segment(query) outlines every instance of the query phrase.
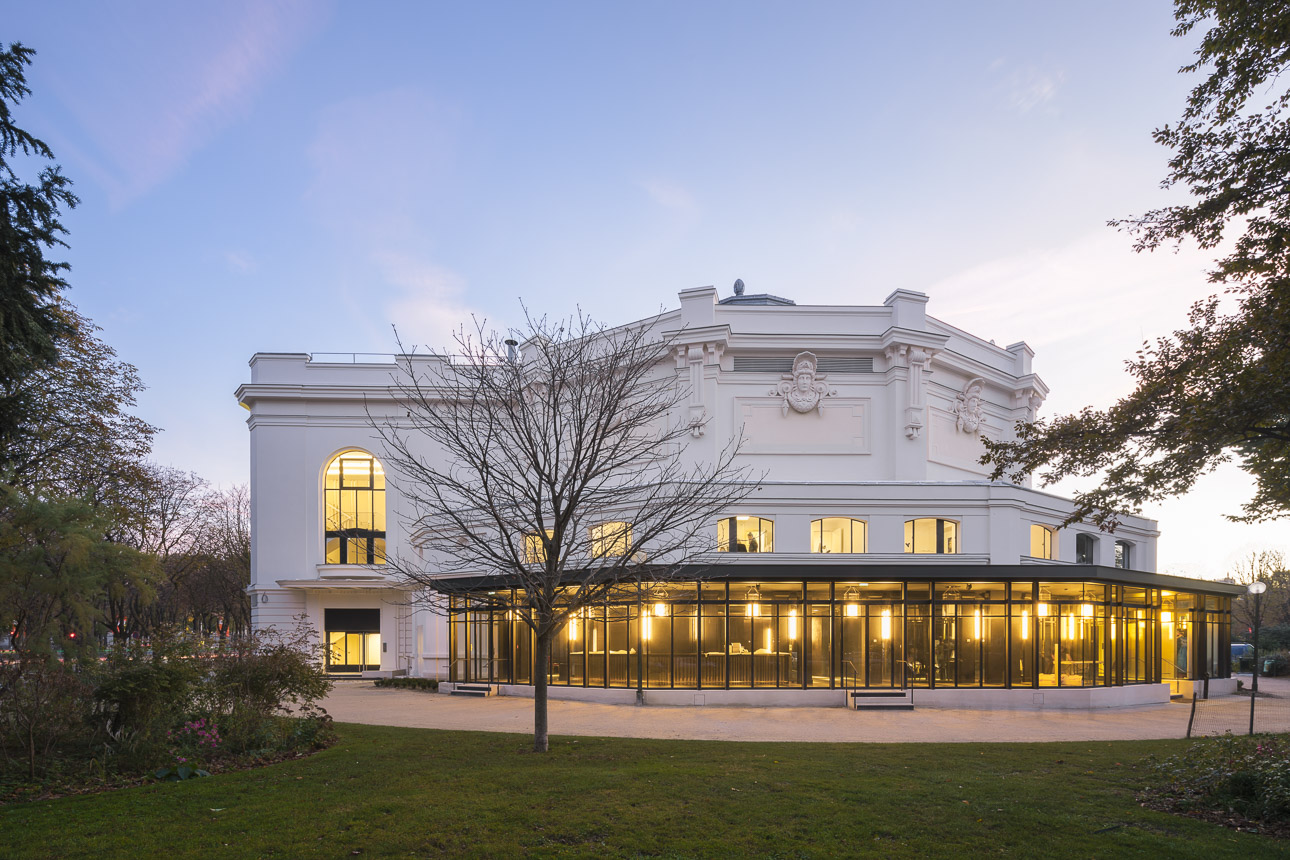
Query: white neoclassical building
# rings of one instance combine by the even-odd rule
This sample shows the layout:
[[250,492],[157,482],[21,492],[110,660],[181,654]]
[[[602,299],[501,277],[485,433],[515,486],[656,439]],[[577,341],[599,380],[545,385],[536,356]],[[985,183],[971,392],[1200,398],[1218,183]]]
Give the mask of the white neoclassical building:
[[452,616],[413,610],[381,564],[386,554],[415,552],[401,526],[405,503],[387,483],[379,439],[371,421],[399,421],[392,357],[257,353],[237,397],[250,414],[253,624],[283,626],[304,615],[328,644],[328,669],[339,674],[407,673],[524,695],[536,671],[547,671],[553,696],[630,701],[639,685],[656,703],[842,704],[853,693],[898,696],[932,706],[1091,707],[1167,700],[1205,677],[1227,690],[1230,598],[1239,587],[1156,574],[1156,523],[1127,516],[1113,535],[1083,524],[1062,528],[1072,503],[1031,487],[990,480],[979,461],[983,437],[1007,437],[1018,420],[1032,419],[1048,393],[1024,341],[1001,348],[927,314],[927,296],[899,289],[878,306],[809,306],[768,295],[745,295],[741,284],[724,300],[710,287],[681,291],[678,308],[649,323],[678,337],[675,352],[658,368],[690,392],[677,419],[694,423],[689,454],[710,459],[742,427],[746,461],[766,477],[759,492],[711,524],[725,558],[715,579],[666,584],[646,604],[609,602],[568,626],[547,667],[535,667],[528,631],[505,617],[456,600]]

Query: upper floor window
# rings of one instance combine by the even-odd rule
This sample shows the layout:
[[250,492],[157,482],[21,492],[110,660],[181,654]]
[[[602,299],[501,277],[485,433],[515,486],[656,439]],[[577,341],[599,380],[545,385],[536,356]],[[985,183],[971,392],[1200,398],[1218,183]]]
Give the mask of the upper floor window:
[[811,521],[811,553],[867,553],[867,524],[862,520],[840,517],[829,517]]
[[920,518],[905,522],[904,552],[920,554],[952,554],[958,552],[958,522],[937,518]]
[[755,516],[733,516],[724,518],[718,521],[718,550],[724,552],[768,553],[773,551],[773,524],[771,520]]
[[352,450],[340,453],[328,464],[325,482],[325,556],[327,564],[385,564],[386,544],[385,475],[378,460],[366,452]]
[[1115,568],[1131,569],[1132,561],[1132,545],[1128,541],[1119,540],[1115,542],[1115,559],[1114,564]]
[[[542,536],[537,533],[532,533],[524,535],[524,559],[526,564],[545,564],[547,556],[546,548]],[[546,530],[546,537],[549,541],[554,533],[550,530]]]
[[1081,564],[1092,564],[1096,563],[1096,554],[1097,540],[1093,535],[1085,533],[1081,533],[1076,536],[1076,563]]
[[631,523],[616,521],[593,526],[589,530],[592,557],[596,559],[614,557],[620,557],[626,554],[631,544]]
[[1030,556],[1035,558],[1052,559],[1054,555],[1054,531],[1049,527],[1037,524],[1032,524],[1030,530]]

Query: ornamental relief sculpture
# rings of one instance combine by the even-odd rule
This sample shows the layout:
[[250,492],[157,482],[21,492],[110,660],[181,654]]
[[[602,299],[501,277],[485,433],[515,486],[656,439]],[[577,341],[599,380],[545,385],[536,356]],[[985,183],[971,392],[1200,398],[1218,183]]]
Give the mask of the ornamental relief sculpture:
[[826,376],[817,372],[818,363],[815,355],[809,352],[801,352],[794,358],[791,374],[784,374],[782,380],[776,388],[770,390],[769,395],[783,397],[782,414],[787,417],[790,409],[799,413],[806,414],[814,411],[818,413],[823,398],[837,395],[837,391],[825,383]]
[[974,377],[965,384],[962,391],[955,396],[955,401],[950,410],[956,417],[956,427],[958,431],[971,434],[979,432],[983,421],[982,395],[984,386],[983,379]]

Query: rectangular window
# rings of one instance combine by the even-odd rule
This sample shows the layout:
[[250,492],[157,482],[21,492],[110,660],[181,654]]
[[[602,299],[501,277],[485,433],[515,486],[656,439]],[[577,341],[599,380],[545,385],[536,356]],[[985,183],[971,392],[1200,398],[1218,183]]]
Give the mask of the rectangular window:
[[591,556],[595,559],[622,557],[626,554],[631,544],[631,525],[625,522],[613,521],[590,527]]

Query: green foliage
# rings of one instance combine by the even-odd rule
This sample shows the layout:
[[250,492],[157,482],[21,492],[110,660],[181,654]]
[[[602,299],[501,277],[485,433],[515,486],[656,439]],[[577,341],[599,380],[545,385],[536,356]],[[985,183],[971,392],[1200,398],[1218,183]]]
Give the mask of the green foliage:
[[173,769],[169,768],[160,768],[153,772],[153,777],[159,781],[176,782],[192,778],[207,777],[211,775],[207,770],[181,765]]
[[88,772],[102,780],[144,774],[165,761],[169,767],[223,767],[239,762],[326,747],[332,738],[331,719],[316,705],[331,685],[313,650],[303,647],[301,637],[262,636],[226,649],[213,651],[199,638],[176,635],[117,645],[100,660],[69,662],[29,660],[20,664],[0,709],[0,776],[13,773],[20,763],[28,780],[56,778],[74,783]]
[[156,568],[149,558],[129,548],[103,539],[106,523],[103,514],[79,499],[38,496],[0,484],[0,617],[10,625],[14,649],[22,660],[71,654],[93,645],[96,624],[102,620],[101,600],[106,593],[126,586],[146,591]]
[[1255,821],[1290,823],[1290,740],[1282,736],[1227,736],[1197,740],[1184,752],[1164,759],[1153,767],[1160,782],[1146,793],[1180,811],[1212,810],[1233,813]]
[[87,718],[92,706],[92,689],[83,676],[66,663],[30,660],[8,674],[4,698],[0,702],[0,759],[6,768],[21,767],[28,779],[34,780],[50,758],[60,749],[83,748],[89,741],[89,726]]
[[[15,156],[51,162],[54,157],[47,144],[15,125],[12,110],[30,91],[26,85],[25,70],[35,52],[15,42],[0,52],[0,440],[10,437],[27,395],[14,389],[17,383],[33,370],[52,363],[58,355],[57,343],[67,323],[56,307],[56,298],[67,285],[62,276],[68,264],[47,259],[47,249],[66,245],[62,238],[66,231],[59,219],[61,207],[74,208],[79,201],[70,190],[71,183],[56,165],[42,167],[32,182],[22,178],[13,160]],[[0,474],[4,471],[9,452],[0,444]]]
[[1255,477],[1255,492],[1236,520],[1261,521],[1290,514],[1290,118],[1285,114],[1290,101],[1290,8],[1282,4],[1225,2],[1221,0],[1176,0],[1177,36],[1207,25],[1195,62],[1181,71],[1208,74],[1192,91],[1179,123],[1156,130],[1154,139],[1173,150],[1164,186],[1187,188],[1194,202],[1154,210],[1136,218],[1110,222],[1136,233],[1136,250],[1152,250],[1190,239],[1213,250],[1234,229],[1237,234],[1231,254],[1218,261],[1210,279],[1224,287],[1236,310],[1225,310],[1216,296],[1193,306],[1188,327],[1144,346],[1127,366],[1137,383],[1134,391],[1107,410],[1086,409],[1075,414],[1019,426],[1016,441],[986,441],[985,463],[992,464],[995,479],[1039,472],[1044,485],[1069,476],[1099,478],[1099,487],[1075,495],[1076,509],[1069,520],[1087,519],[1113,530],[1119,511],[1138,511],[1143,503],[1187,492],[1199,477],[1232,458]]
[[393,688],[438,691],[440,681],[433,679],[410,677],[393,677],[375,679],[375,686]]

